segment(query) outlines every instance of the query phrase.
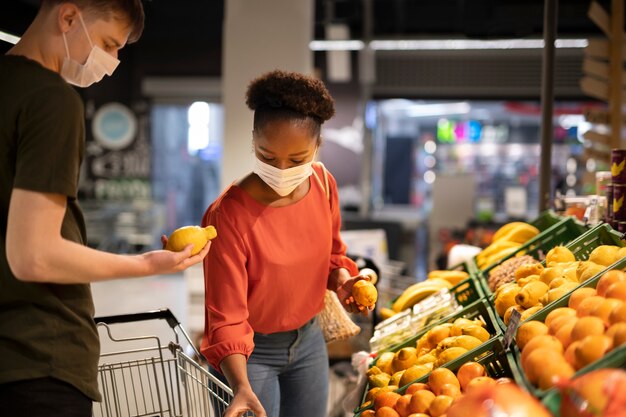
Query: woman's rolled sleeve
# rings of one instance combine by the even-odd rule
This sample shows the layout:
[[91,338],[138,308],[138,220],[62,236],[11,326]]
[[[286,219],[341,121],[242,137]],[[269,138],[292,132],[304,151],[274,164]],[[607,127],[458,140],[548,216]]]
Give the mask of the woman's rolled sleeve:
[[205,215],[202,222],[202,226],[212,225],[216,227],[219,236],[212,242],[211,250],[204,260],[205,294],[205,331],[202,343],[201,352],[215,369],[221,372],[220,363],[227,356],[234,354],[242,354],[248,358],[254,348],[253,337],[254,332],[248,321],[247,295],[248,287],[246,264],[246,249],[236,227],[229,220],[219,209],[215,210],[210,208]]

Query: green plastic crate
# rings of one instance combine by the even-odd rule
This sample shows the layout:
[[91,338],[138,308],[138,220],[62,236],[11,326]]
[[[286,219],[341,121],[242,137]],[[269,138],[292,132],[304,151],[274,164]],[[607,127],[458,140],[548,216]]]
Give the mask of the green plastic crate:
[[538,228],[541,232],[529,240],[517,249],[498,261],[481,270],[476,264],[476,270],[484,276],[487,276],[488,272],[508,259],[523,253],[527,254],[539,259],[546,254],[548,250],[555,246],[567,243],[575,239],[590,229],[573,217],[565,217],[545,229]]
[[[599,246],[604,245],[626,246],[626,242],[621,240],[622,234],[614,230],[607,224],[600,224],[593,228],[565,246],[572,252],[577,260],[587,260],[593,250]],[[592,282],[597,281],[601,275],[609,269],[614,269],[613,267],[621,262],[621,260],[608,267],[593,277],[582,283],[560,299],[549,304],[533,315],[526,320],[532,320],[539,316],[545,311],[549,311],[562,300],[566,297],[569,299],[569,295],[578,288],[591,285]],[[506,331],[506,326],[500,317],[496,315],[497,321],[503,331]],[[542,263],[545,267],[545,259]],[[493,301],[493,294],[490,299]]]
[[[490,341],[484,343],[480,346],[468,352],[457,359],[463,358],[467,361],[483,352],[483,348],[493,339],[501,337],[502,333],[496,322],[495,314],[494,313],[486,300],[482,299],[471,304],[460,311],[448,317],[435,322],[421,330],[414,336],[385,350],[380,351],[370,366],[375,366],[379,356],[384,352],[389,351],[395,352],[402,348],[411,346],[415,348],[417,340],[425,334],[432,328],[437,325],[445,323],[451,323],[458,318],[479,319],[485,323],[485,329],[490,333],[491,337]],[[362,405],[366,395],[370,388],[367,382],[361,400]],[[354,413],[362,412],[365,408],[363,410],[357,409]]]
[[[467,354],[445,364],[441,366],[447,368],[456,373],[463,364],[472,360],[482,364],[485,367],[487,375],[495,379],[503,377],[511,378],[514,382],[518,383],[521,373],[511,352],[507,352],[504,348],[502,342],[502,337],[495,337]],[[425,375],[411,383],[427,383],[428,375]],[[355,411],[357,417],[364,411],[373,407],[370,405]],[[410,383],[396,390],[399,394],[404,394]],[[366,390],[362,398],[362,404],[368,391]]]
[[538,215],[538,217],[529,222],[531,224],[540,230],[545,230],[560,222],[564,217],[556,213],[552,210],[546,210]]
[[550,249],[560,245],[565,245],[575,240],[589,230],[589,229],[573,217],[566,217],[559,222],[542,232],[515,251],[498,262],[486,268],[482,271],[477,271],[476,275],[482,286],[484,294],[488,297],[492,297],[493,293],[489,287],[488,282],[489,272],[494,268],[510,258],[523,254],[531,256],[538,260],[543,260]]
[[[576,372],[576,376],[581,375],[591,370],[607,367],[622,367],[626,366],[626,346],[623,346],[611,352],[601,359],[583,368]],[[567,307],[573,291],[560,298],[527,319],[544,322],[549,313],[558,308]],[[615,269],[622,270],[626,267],[626,257],[607,267],[602,273],[598,274],[581,284],[578,288],[586,287],[595,288],[600,278],[606,271]],[[526,378],[522,371],[520,381],[526,389],[538,398],[543,398],[555,389],[547,390],[541,390],[530,383]],[[521,353],[516,344],[512,344],[512,350],[514,355],[521,371]],[[615,351],[623,353],[620,359],[618,354],[613,355]]]

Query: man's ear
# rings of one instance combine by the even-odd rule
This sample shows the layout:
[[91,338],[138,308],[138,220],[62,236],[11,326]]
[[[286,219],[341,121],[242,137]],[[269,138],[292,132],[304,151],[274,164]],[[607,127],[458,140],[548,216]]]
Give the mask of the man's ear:
[[78,22],[80,12],[77,6],[73,3],[65,2],[58,6],[57,15],[57,20],[59,29],[62,33],[66,33],[75,26]]

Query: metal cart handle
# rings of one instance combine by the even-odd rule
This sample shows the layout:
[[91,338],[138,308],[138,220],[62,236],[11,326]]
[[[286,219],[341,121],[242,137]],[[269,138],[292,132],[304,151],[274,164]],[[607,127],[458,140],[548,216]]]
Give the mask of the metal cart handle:
[[153,310],[148,312],[127,314],[97,317],[93,319],[97,323],[115,324],[124,323],[128,323],[142,321],[162,319],[167,321],[168,325],[173,329],[181,325],[180,323],[173,314],[170,309],[165,309]]

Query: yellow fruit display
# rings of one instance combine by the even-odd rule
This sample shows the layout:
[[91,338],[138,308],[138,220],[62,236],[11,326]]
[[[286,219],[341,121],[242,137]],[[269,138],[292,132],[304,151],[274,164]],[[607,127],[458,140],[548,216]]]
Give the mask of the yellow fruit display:
[[438,367],[443,365],[450,361],[451,361],[468,352],[466,348],[455,346],[457,347],[452,347],[444,350],[439,354],[438,359],[434,366]]
[[423,365],[414,365],[405,370],[399,382],[399,386],[402,387],[414,381],[431,372],[431,367],[421,364]]
[[619,259],[618,254],[619,247],[612,245],[600,245],[592,251],[589,257],[589,261],[606,267],[610,265]]
[[359,280],[354,283],[352,290],[352,295],[355,301],[360,304],[364,306],[369,307],[374,306],[378,298],[378,293],[375,286],[370,282],[366,280]]
[[575,262],[576,260],[574,255],[567,247],[563,246],[557,246],[548,251],[546,258],[546,265],[550,267],[552,263],[560,263]]
[[500,317],[503,317],[508,308],[512,306],[517,304],[515,299],[517,295],[521,290],[520,286],[515,285],[504,288],[496,294],[495,302],[495,306],[497,313]]
[[515,271],[515,280],[519,282],[520,279],[527,277],[531,275],[539,275],[543,272],[544,268],[542,264],[538,263],[530,263],[528,264],[524,264],[518,267]]
[[[388,374],[393,374],[392,361],[395,354],[389,351],[390,352],[385,352],[380,355],[376,362],[376,367],[380,369],[380,371],[384,372]],[[369,368],[372,369],[374,368]]]
[[462,335],[468,335],[474,337],[482,342],[486,342],[491,337],[488,331],[481,326],[477,325],[469,325],[461,329]]
[[417,360],[417,349],[412,347],[405,347],[396,352],[394,357],[392,361],[392,368],[394,372],[404,370],[415,364]]
[[537,305],[541,297],[548,292],[549,286],[544,283],[540,281],[533,281],[524,286],[517,294],[515,297],[515,302],[523,307],[527,309]]
[[387,386],[391,378],[392,377],[388,374],[384,373],[379,373],[381,374],[372,375],[368,376],[368,382],[370,387],[375,387],[379,388]]
[[194,255],[200,252],[209,241],[217,237],[217,232],[214,226],[208,226],[204,228],[197,226],[185,226],[175,230],[169,237],[165,249],[168,250],[177,252],[181,251],[190,244],[194,244],[190,255]]

